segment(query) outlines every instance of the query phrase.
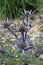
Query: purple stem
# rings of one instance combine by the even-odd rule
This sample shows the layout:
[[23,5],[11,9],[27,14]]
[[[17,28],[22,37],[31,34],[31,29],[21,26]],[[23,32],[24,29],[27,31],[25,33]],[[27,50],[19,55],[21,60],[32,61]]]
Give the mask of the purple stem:
[[8,29],[16,38],[17,39],[19,40],[18,41],[22,42],[23,43],[21,40],[20,41],[16,35],[9,27]]
[[20,33],[22,34],[22,39],[25,44],[26,39],[25,41],[25,39],[24,32]]
[[25,32],[25,39],[26,41],[27,33],[27,32]]
[[[27,21],[27,25],[24,21],[24,19],[22,19],[22,22],[24,26],[26,25],[27,27],[28,23]],[[28,22],[28,19],[27,20]]]
[[24,21],[24,16],[22,19],[22,23],[25,27],[26,23]]
[[22,22],[24,26],[25,25],[24,18],[22,18]]

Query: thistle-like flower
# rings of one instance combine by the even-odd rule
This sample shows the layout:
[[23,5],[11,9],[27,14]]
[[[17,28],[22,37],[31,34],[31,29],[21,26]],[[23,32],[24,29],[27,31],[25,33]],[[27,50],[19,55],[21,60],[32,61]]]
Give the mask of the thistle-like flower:
[[11,24],[11,23],[8,19],[8,17],[6,21],[5,19],[3,25],[4,28],[8,28]]
[[19,31],[22,32],[26,32],[26,27],[22,25],[19,27]]
[[27,46],[23,43],[19,43],[18,45],[17,43],[18,48],[23,49]]
[[17,43],[19,44],[15,43],[17,44],[13,45],[14,46],[13,49],[14,47],[16,51],[20,51],[21,52],[21,56],[25,54],[26,51],[32,52],[31,51],[30,49],[32,49],[32,46],[30,46],[24,43]]

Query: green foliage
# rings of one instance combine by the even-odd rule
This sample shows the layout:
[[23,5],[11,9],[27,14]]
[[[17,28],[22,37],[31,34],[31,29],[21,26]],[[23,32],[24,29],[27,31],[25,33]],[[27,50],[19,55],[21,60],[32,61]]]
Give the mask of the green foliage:
[[[42,4],[43,6],[43,0],[15,0],[17,1],[13,0],[0,0],[0,18],[8,18],[6,17],[11,18],[12,18],[20,16],[20,12],[24,10],[24,9],[28,10],[27,9],[29,10],[31,9],[35,10],[33,9],[38,9],[38,10],[43,7]],[[41,3],[41,1],[42,1],[42,2]]]
[[36,65],[42,65],[42,62],[38,59],[36,60],[35,56],[30,53],[28,53],[26,57],[25,55],[16,59],[17,58],[12,58],[5,55],[3,56],[1,62],[0,60],[0,65],[2,62],[6,62],[6,65],[23,65],[25,63]]

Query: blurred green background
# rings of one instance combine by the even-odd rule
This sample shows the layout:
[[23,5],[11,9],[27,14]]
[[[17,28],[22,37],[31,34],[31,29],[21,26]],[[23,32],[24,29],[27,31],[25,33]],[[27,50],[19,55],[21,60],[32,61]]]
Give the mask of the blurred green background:
[[43,0],[0,0],[0,18],[4,18],[2,17],[6,18],[4,17],[8,18],[6,17],[11,18],[19,17],[20,16],[20,12],[24,10],[24,9],[29,10],[31,9],[34,10],[36,9],[36,11],[40,11],[43,7]]

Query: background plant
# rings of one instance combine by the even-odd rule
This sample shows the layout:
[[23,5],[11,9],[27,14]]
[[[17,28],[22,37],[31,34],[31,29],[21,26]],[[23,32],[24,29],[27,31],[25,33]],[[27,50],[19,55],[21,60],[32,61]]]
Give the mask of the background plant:
[[17,1],[13,0],[0,0],[0,18],[8,18],[6,17],[11,18],[19,17],[20,16],[20,12],[24,10],[24,9],[28,10],[32,9],[33,11],[35,9],[39,11],[42,7],[43,9],[43,0],[15,0]]

